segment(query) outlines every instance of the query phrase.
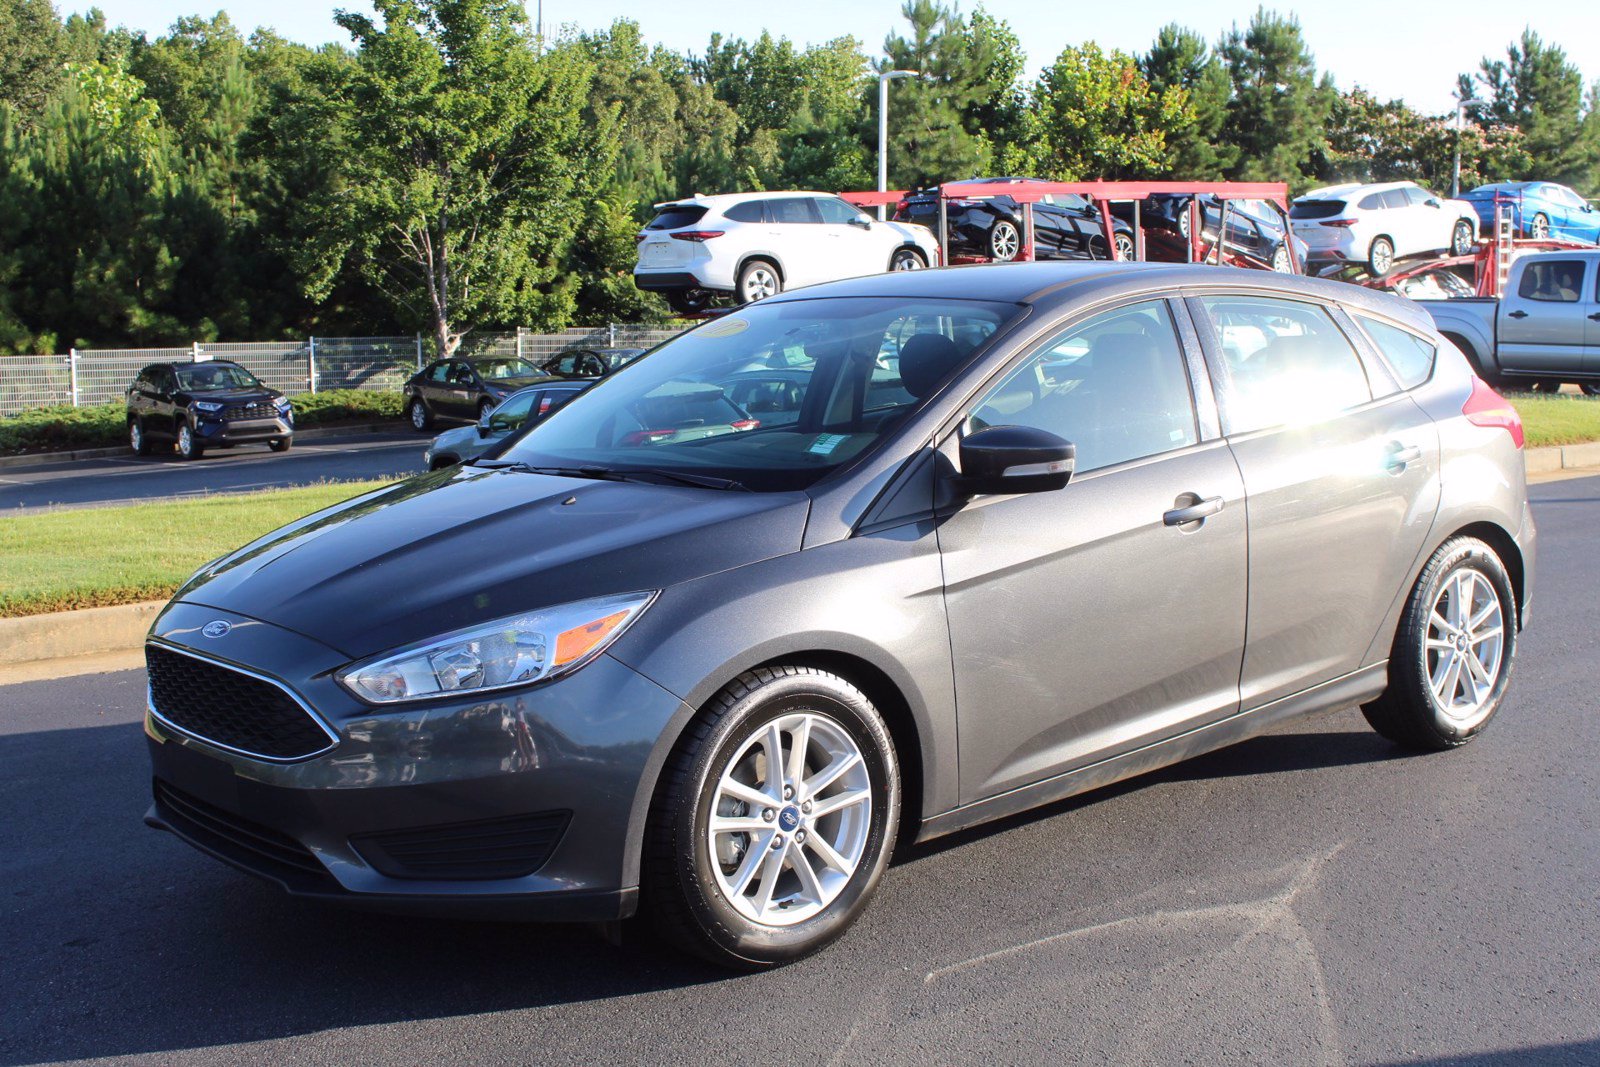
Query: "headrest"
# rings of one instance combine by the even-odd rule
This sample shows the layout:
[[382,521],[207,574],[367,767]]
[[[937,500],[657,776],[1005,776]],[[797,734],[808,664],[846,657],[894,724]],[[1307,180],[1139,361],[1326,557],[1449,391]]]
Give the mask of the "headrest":
[[913,336],[901,347],[899,355],[899,369],[904,389],[917,399],[923,399],[930,395],[963,358],[965,351],[949,338],[937,333],[924,333]]

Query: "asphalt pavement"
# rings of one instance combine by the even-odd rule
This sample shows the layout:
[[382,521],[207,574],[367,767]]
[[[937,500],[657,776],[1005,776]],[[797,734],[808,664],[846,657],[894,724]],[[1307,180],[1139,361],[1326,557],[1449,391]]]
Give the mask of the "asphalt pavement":
[[822,955],[770,974],[731,978],[636,939],[613,948],[582,928],[464,923],[391,917],[294,902],[140,824],[150,788],[139,723],[143,676],[130,672],[0,688],[0,1064],[124,1057],[144,1063],[939,1063],[1600,1064],[1600,702],[1593,682],[1600,624],[1600,572],[1594,565],[1600,477],[1537,486],[1541,546],[1534,620],[1523,641],[1507,706],[1479,741],[1451,753],[1407,757],[1369,731],[1356,710],[1333,712],[1173,769],[904,852],[855,931]]
[[51,506],[99,506],[134,503],[156,498],[236,493],[324,481],[349,481],[397,478],[420,472],[429,436],[403,431],[388,433],[364,433],[297,440],[288,454],[273,453],[263,444],[209,452],[197,461],[185,461],[170,453],[140,458],[132,453],[104,459],[69,461],[0,468],[0,514]]

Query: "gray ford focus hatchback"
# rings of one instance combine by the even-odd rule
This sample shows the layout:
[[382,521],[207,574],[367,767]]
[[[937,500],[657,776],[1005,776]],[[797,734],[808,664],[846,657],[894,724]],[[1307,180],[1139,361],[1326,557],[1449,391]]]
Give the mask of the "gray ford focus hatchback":
[[[147,645],[154,826],[297,895],[435,913],[612,922],[643,914],[672,941],[724,965],[755,969],[801,958],[841,936],[871,898],[897,841],[922,840],[1113,782],[1258,734],[1288,716],[1356,704],[1379,733],[1412,750],[1442,750],[1472,740],[1501,708],[1529,604],[1535,547],[1517,417],[1411,303],[1356,287],[1266,272],[1134,264],[1021,264],[888,274],[795,290],[703,324],[609,377],[487,458],[370,492],[267,535],[198,571],[154,623]],[[714,413],[736,386],[738,417]]]

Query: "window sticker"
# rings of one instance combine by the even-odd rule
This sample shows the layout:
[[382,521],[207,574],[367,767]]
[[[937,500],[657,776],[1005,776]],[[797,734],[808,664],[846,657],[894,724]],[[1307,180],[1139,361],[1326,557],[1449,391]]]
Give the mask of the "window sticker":
[[749,321],[745,319],[729,317],[703,327],[697,332],[697,336],[704,338],[720,338],[733,336],[743,332],[749,327]]
[[823,434],[818,437],[806,451],[820,455],[828,455],[848,439],[848,435],[834,434]]

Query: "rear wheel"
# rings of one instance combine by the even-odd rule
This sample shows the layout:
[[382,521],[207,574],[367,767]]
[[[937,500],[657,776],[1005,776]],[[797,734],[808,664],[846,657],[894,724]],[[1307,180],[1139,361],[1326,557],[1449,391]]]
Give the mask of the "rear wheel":
[[738,279],[736,293],[741,304],[751,303],[781,293],[783,288],[782,280],[775,265],[766,260],[752,259],[741,268]]
[[1394,247],[1389,238],[1379,237],[1374,239],[1370,247],[1368,264],[1370,272],[1374,277],[1383,277],[1392,269],[1394,262]]
[[1452,232],[1452,236],[1450,248],[1453,255],[1458,256],[1465,256],[1470,253],[1475,242],[1475,237],[1472,225],[1466,219],[1461,219],[1456,222]]
[[1131,234],[1117,233],[1114,236],[1114,243],[1118,259],[1122,261],[1133,261],[1136,253],[1135,243]]
[[679,315],[691,315],[701,313],[710,307],[714,298],[709,290],[692,288],[665,291],[664,296],[670,308]]
[[688,728],[662,776],[647,837],[644,874],[645,906],[663,937],[720,965],[746,970],[766,969],[813,954],[843,934],[866,906],[886,868],[898,823],[899,785],[895,752],[881,717],[865,694],[841,677],[811,667],[783,666],[748,671],[717,696]]
[[204,448],[196,438],[190,425],[185,422],[179,426],[176,442],[176,451],[180,458],[187,460],[197,460],[203,456]]
[[991,257],[996,261],[1007,262],[1016,258],[1020,250],[1020,235],[1016,225],[1007,220],[1002,219],[995,222],[989,233],[989,249]]
[[421,397],[413,397],[408,406],[408,417],[413,429],[419,432],[424,432],[433,426],[434,418]]
[[1543,212],[1534,215],[1530,225],[1530,236],[1535,239],[1548,239],[1551,231],[1549,219]]
[[131,449],[139,456],[148,456],[153,452],[151,443],[145,434],[141,419],[132,419],[129,424],[129,441]]
[[1389,686],[1383,695],[1361,709],[1376,732],[1403,746],[1424,751],[1448,749],[1466,743],[1483,730],[1499,708],[1510,678],[1516,643],[1517,616],[1513,589],[1502,562],[1490,545],[1473,537],[1454,537],[1438,549],[1420,575],[1403,612],[1389,661]]

